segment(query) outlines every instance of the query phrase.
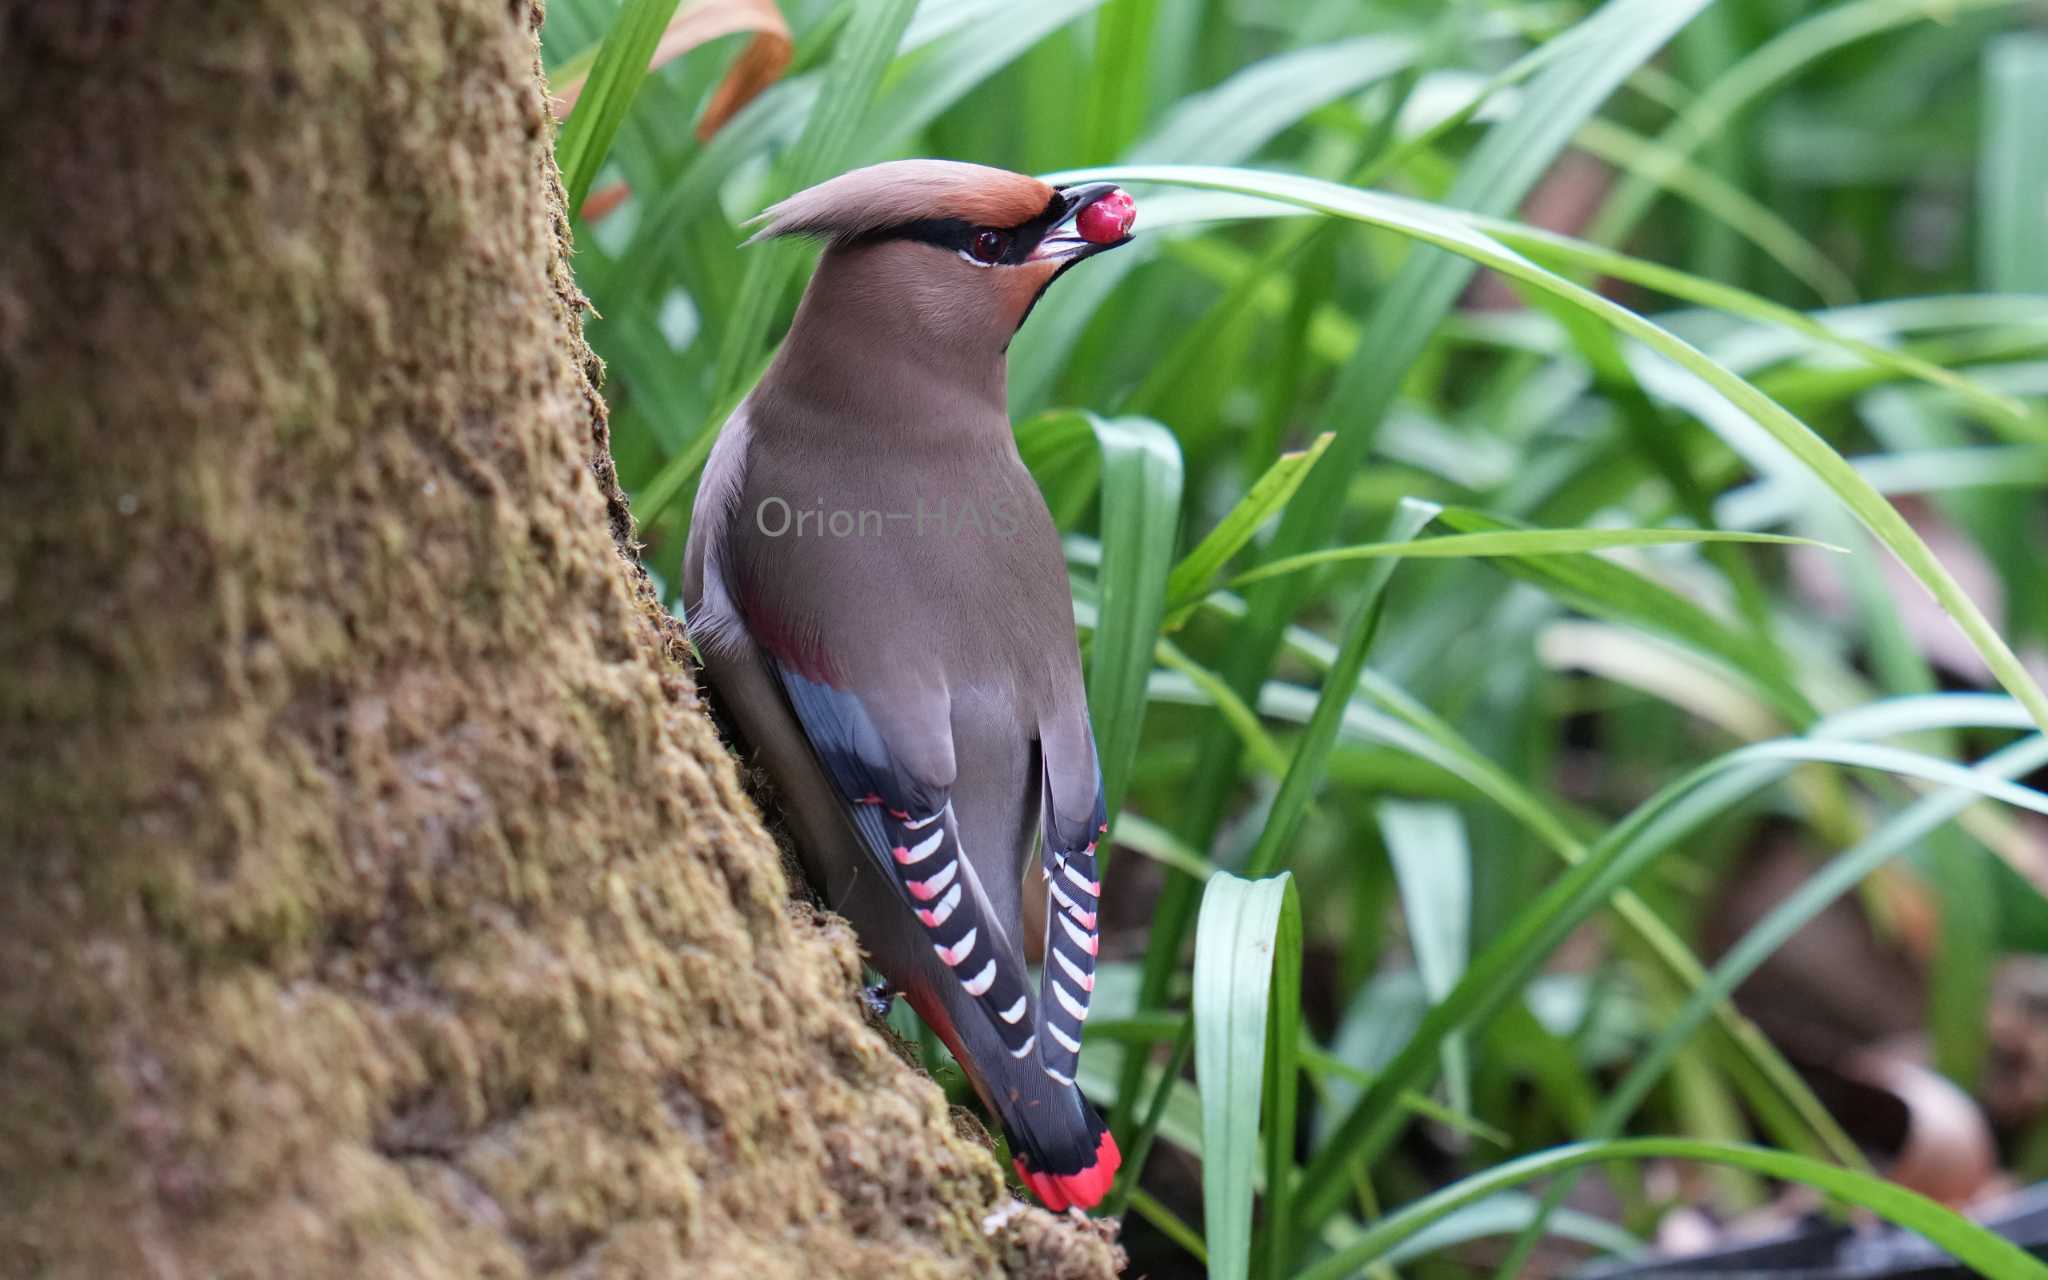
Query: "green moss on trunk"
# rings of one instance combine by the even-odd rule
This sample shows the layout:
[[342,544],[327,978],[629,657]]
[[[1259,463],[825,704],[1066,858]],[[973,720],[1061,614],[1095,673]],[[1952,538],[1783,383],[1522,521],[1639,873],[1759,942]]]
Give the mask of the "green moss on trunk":
[[988,1153],[956,1134],[941,1097],[862,1020],[855,948],[841,923],[798,909],[679,662],[678,638],[636,570],[572,280],[527,0],[4,0],[0,5],[0,821],[0,1248],[10,1273],[58,1275],[867,1275],[1108,1274],[1113,1248],[1082,1227],[1032,1210],[994,1240],[981,1225],[1005,1194]]

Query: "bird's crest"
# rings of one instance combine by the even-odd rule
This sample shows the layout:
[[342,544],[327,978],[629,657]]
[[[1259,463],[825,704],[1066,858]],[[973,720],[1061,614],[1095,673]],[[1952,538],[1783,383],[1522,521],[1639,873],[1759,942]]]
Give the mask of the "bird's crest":
[[1032,177],[992,167],[953,161],[921,159],[886,162],[847,172],[786,198],[747,222],[758,228],[746,243],[789,235],[813,236],[841,244],[890,228],[928,220],[957,219],[975,226],[1005,228],[1019,226],[1045,213],[1056,192],[1051,186]]

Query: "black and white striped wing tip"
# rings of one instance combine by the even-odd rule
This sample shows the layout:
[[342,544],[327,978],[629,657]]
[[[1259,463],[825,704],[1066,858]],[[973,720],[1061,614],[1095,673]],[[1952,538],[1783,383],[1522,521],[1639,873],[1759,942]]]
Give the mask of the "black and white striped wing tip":
[[1077,1066],[1083,1027],[1094,985],[1099,944],[1098,919],[1100,888],[1096,848],[1108,825],[1098,812],[1092,835],[1082,847],[1067,850],[1047,848],[1044,869],[1048,890],[1048,917],[1039,1016],[1042,1064],[1047,1073],[1063,1084],[1071,1084]]
[[940,960],[981,1007],[1004,1046],[1013,1056],[1023,1058],[1035,1048],[1036,1034],[1027,1019],[1029,1000],[1021,967],[1003,962],[999,945],[984,915],[982,899],[961,849],[950,805],[921,818],[887,807],[877,796],[861,801],[879,810],[891,867]]
[[986,918],[985,899],[962,850],[946,789],[922,781],[901,767],[858,695],[808,678],[778,658],[777,669],[792,709],[809,741],[845,801],[867,852],[881,864],[925,931],[938,958],[986,1014],[991,1028],[1013,1057],[1030,1055],[1038,1037],[1028,1018],[1029,1001],[1022,963],[1004,958],[999,936]]

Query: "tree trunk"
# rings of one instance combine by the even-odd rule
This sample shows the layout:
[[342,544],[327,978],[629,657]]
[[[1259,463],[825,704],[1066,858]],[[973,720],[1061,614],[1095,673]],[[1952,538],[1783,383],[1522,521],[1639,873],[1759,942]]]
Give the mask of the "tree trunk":
[[860,1012],[856,950],[842,922],[791,907],[777,859],[695,697],[678,634],[637,571],[573,281],[528,0],[0,0],[0,887],[0,1271],[51,1276],[671,1276],[1109,1274],[1113,1247],[1083,1226],[1030,1209],[990,1235],[983,1219],[1006,1200],[995,1163]]

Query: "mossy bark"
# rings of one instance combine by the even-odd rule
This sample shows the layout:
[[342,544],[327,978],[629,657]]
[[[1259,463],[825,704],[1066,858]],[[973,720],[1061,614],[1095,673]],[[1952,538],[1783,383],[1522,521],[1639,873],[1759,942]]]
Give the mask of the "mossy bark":
[[791,907],[778,862],[697,702],[675,633],[637,573],[574,287],[526,0],[0,0],[0,934],[0,1271],[49,1276],[877,1275],[1107,1274],[1112,1248],[1079,1225],[1031,1210],[991,1237],[982,1222],[1005,1198],[995,1163],[861,1015],[856,952],[841,923]]

